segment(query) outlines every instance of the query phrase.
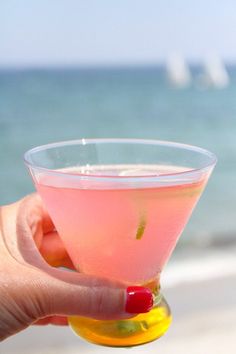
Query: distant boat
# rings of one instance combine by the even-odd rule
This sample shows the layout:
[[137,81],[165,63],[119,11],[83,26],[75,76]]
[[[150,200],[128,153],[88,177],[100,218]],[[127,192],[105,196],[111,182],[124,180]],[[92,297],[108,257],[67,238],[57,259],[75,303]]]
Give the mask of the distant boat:
[[230,79],[228,73],[224,64],[218,56],[211,56],[207,57],[204,63],[203,73],[199,78],[199,82],[202,87],[207,88],[211,87],[220,89],[228,86],[230,82]]
[[191,73],[188,66],[185,61],[180,55],[174,54],[168,58],[168,59],[166,63],[166,68],[167,78],[169,82],[171,85],[177,88],[184,88],[189,86],[192,80]]

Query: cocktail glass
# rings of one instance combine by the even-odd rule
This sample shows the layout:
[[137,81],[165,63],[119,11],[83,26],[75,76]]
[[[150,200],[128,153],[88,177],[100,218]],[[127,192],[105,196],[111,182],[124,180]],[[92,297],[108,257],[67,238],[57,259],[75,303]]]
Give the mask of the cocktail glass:
[[150,312],[137,315],[131,319],[119,320],[98,320],[76,316],[69,318],[70,325],[77,334],[91,342],[108,346],[124,347],[138,345],[157,339],[166,332],[171,322],[171,314],[170,309],[160,290],[160,275],[206,184],[216,162],[214,154],[197,147],[176,143],[151,140],[123,139],[82,139],[82,140],[62,142],[37,147],[25,153],[25,161],[29,169],[36,187],[52,219],[77,271],[88,274],[120,281],[128,285],[138,285],[149,287],[153,293],[154,305]]

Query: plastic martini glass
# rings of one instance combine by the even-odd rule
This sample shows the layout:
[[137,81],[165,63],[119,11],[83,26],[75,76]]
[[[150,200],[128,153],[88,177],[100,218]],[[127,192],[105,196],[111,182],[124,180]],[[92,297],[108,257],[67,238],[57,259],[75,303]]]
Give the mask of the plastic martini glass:
[[153,291],[154,305],[149,313],[141,314],[127,320],[110,320],[104,321],[80,317],[69,317],[70,325],[77,334],[91,342],[104,345],[122,347],[138,345],[157,339],[166,332],[171,322],[171,314],[170,309],[160,290],[160,275],[174,248],[207,182],[216,162],[215,155],[201,148],[177,143],[151,140],[123,139],[84,139],[80,140],[55,143],[34,148],[25,154],[25,161],[29,169],[36,187],[52,219],[77,271],[121,281],[124,283],[149,287]]

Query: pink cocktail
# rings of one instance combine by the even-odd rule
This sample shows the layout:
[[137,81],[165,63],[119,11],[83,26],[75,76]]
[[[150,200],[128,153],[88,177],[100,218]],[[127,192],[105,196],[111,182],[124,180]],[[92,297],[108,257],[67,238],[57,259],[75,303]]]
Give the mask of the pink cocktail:
[[85,140],[54,144],[33,149],[26,154],[25,158],[34,180],[36,187],[44,202],[51,216],[77,271],[121,281],[128,284],[149,286],[152,290],[156,306],[147,314],[142,314],[128,320],[104,321],[78,317],[71,317],[70,322],[76,333],[95,343],[114,346],[131,346],[144,343],[160,337],[167,329],[171,321],[170,310],[160,291],[160,274],[193,210],[205,186],[216,161],[214,155],[200,148],[174,143],[154,141],[115,139]]

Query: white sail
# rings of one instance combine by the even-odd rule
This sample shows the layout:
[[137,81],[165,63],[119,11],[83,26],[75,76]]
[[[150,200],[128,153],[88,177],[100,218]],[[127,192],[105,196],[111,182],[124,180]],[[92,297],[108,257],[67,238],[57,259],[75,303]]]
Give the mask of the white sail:
[[168,59],[166,65],[166,71],[168,80],[171,85],[178,88],[183,88],[189,86],[191,82],[191,74],[189,68],[186,63],[184,59],[179,55],[177,54],[172,54]]
[[210,56],[205,59],[203,74],[201,79],[202,83],[205,87],[224,88],[228,86],[230,81],[229,76],[224,64],[220,59],[218,56]]

